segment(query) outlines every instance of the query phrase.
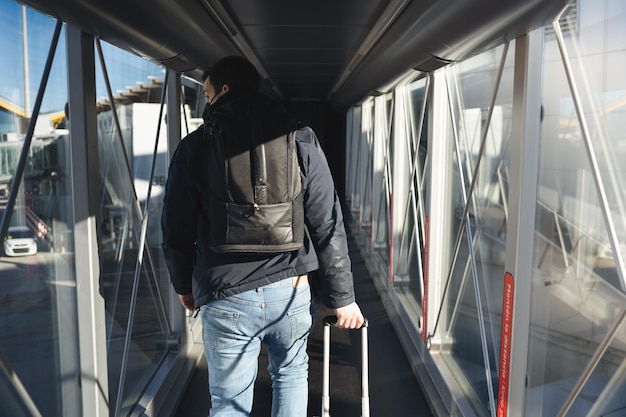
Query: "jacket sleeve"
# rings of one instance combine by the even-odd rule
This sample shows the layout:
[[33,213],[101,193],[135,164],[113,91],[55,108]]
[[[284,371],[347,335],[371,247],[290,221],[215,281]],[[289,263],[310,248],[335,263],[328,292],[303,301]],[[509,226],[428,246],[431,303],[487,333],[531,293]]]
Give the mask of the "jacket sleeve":
[[343,214],[326,157],[314,132],[309,128],[299,129],[297,136],[301,167],[303,171],[303,179],[305,219],[319,261],[325,296],[325,304],[330,308],[340,308],[355,301],[353,279],[346,235],[343,219]]
[[163,238],[162,246],[166,263],[170,274],[170,278],[175,291],[179,294],[192,294],[192,277],[195,253],[195,245],[197,234],[197,203],[191,183],[188,179],[190,160],[189,154],[184,143],[186,139],[180,143],[171,160],[165,190],[161,223]]

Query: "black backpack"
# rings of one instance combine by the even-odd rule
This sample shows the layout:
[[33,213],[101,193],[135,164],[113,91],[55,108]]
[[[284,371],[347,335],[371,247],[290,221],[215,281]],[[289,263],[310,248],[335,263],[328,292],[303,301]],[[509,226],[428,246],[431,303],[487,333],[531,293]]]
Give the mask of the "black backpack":
[[208,212],[210,227],[210,245],[214,251],[222,253],[274,253],[298,250],[302,245],[304,234],[304,212],[300,172],[294,131],[269,140],[262,141],[254,138],[225,138],[218,124],[209,120],[204,126],[205,138],[210,141],[209,148],[209,187],[210,191]]

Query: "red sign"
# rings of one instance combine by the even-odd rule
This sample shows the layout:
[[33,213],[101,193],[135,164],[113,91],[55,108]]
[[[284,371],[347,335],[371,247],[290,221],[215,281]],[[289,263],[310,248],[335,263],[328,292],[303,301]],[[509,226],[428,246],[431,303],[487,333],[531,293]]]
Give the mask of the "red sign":
[[427,339],[427,305],[428,283],[428,262],[429,230],[429,218],[427,215],[425,218],[425,240],[424,245],[423,278],[423,286],[424,290],[422,302],[422,341],[425,343]]
[[500,347],[500,369],[498,395],[497,417],[506,417],[507,415],[510,362],[511,339],[512,333],[512,322],[514,290],[514,279],[512,275],[507,272],[504,279],[504,289],[502,311],[501,346]]
[[390,193],[389,199],[390,203],[389,209],[390,215],[390,222],[388,230],[389,252],[389,258],[388,279],[391,284],[394,280],[393,273],[394,273],[393,266],[394,262],[393,253],[393,224],[394,220],[393,213],[394,213],[393,208],[393,193]]

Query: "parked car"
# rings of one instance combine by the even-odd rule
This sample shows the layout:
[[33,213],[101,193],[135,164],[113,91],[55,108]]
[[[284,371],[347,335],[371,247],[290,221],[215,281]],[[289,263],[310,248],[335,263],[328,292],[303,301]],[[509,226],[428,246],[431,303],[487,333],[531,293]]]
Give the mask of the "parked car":
[[33,232],[30,228],[23,226],[13,226],[8,228],[7,234],[4,243],[4,252],[6,256],[24,256],[37,254],[37,244],[35,240]]

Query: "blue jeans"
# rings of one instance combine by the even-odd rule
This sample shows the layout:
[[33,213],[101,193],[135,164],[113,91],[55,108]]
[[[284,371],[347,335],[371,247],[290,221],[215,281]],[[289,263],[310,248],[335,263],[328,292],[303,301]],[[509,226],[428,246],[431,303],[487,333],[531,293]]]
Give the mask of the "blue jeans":
[[294,288],[292,277],[284,280],[230,297],[213,301],[201,307],[204,349],[208,365],[209,387],[211,398],[210,417],[230,417],[249,416],[252,408],[254,384],[257,376],[258,360],[262,342],[266,344],[269,361],[268,370],[272,379],[272,417],[306,417],[308,397],[308,370],[307,339],[313,324],[314,311],[308,284]]

